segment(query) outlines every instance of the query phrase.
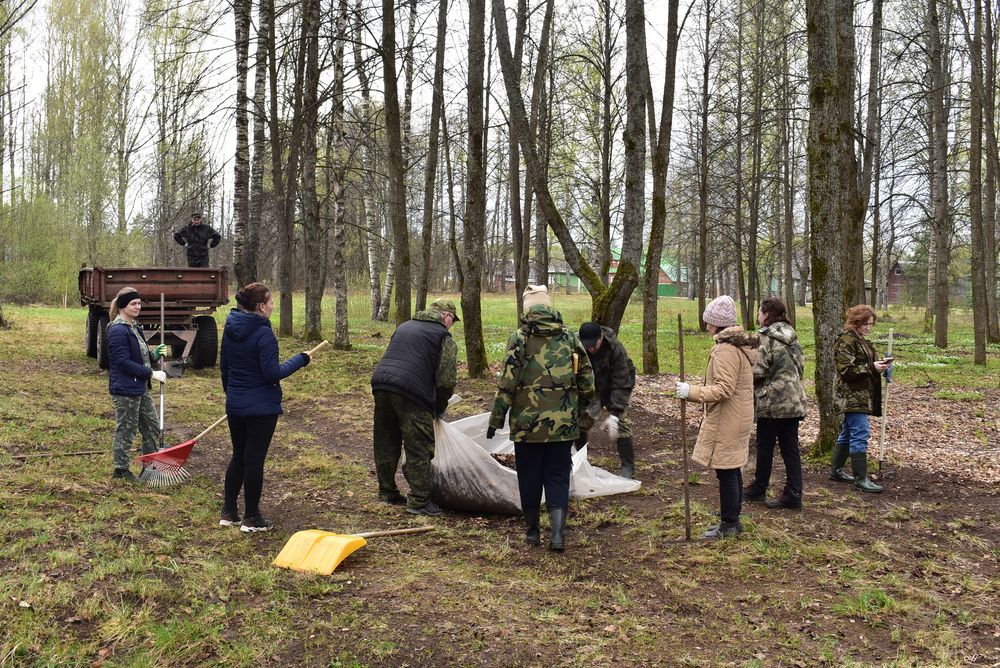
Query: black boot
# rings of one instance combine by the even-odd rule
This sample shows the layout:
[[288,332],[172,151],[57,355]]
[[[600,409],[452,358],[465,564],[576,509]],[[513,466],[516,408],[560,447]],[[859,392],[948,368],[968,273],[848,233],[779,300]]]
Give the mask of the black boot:
[[583,447],[588,441],[589,436],[589,432],[585,431],[581,431],[579,436],[575,442],[574,445],[577,451],[580,451]]
[[841,482],[850,483],[855,482],[855,478],[845,472],[843,468],[848,458],[849,452],[849,446],[846,444],[836,443],[832,451],[830,480]]
[[634,450],[632,438],[619,438],[617,441],[617,448],[621,463],[620,476],[628,479],[632,479],[634,475]]
[[540,512],[539,508],[524,510],[524,516],[526,527],[525,540],[527,545],[532,546],[540,546],[540,531],[539,526]]
[[122,479],[130,483],[136,483],[137,479],[135,475],[127,468],[119,469],[121,468],[115,468],[112,478],[115,479]]
[[548,509],[548,511],[551,526],[550,529],[550,550],[562,552],[565,546],[565,527],[567,508],[553,507]]
[[766,499],[766,488],[762,489],[759,487],[756,482],[756,481],[743,489],[743,500],[747,502],[764,502]]
[[768,500],[764,503],[768,509],[782,509],[801,510],[802,504],[801,494],[797,495],[791,492],[786,488],[781,496],[776,499]]
[[854,478],[854,486],[859,490],[870,493],[881,493],[884,489],[870,480],[867,473],[867,452],[861,452],[850,454]]

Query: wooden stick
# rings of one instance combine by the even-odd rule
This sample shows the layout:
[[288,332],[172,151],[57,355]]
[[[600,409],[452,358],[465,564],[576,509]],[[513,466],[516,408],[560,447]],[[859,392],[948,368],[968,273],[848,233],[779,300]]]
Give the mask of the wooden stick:
[[324,340],[316,346],[310,350],[306,352],[311,356],[315,355],[319,351],[326,346],[330,344],[328,340]]
[[428,526],[400,529],[376,531],[353,534],[353,535],[364,538],[383,536],[387,536],[409,534],[428,532],[434,530],[434,526],[428,525]]
[[[880,433],[878,465],[879,463],[879,472],[881,475],[885,457],[885,445],[886,433],[887,411],[890,383],[886,376],[885,389],[882,405],[882,411]],[[890,328],[888,337],[887,356],[892,356],[893,336],[893,329]]]
[[217,420],[211,425],[193,439],[194,441],[198,441],[208,434],[211,431],[227,419],[227,415],[223,415],[222,417]]
[[[681,441],[683,457],[683,491],[685,514],[685,540],[691,540],[690,500],[689,495],[689,470],[687,450],[686,425],[686,399],[680,399],[680,405]],[[678,313],[679,357],[679,372],[680,382],[685,382],[685,373],[682,316]]]
[[[111,454],[111,449],[105,449],[101,450],[72,451],[64,452],[65,451],[29,454],[23,454],[9,455],[13,459],[24,460],[28,459],[65,457],[104,454]],[[133,452],[140,452],[138,448]]]

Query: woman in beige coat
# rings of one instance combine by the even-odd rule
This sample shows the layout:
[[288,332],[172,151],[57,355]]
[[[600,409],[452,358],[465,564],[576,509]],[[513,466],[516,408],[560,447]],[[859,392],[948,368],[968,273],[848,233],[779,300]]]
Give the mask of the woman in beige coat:
[[743,487],[741,468],[748,462],[748,444],[754,416],[752,369],[755,361],[758,336],[737,326],[735,303],[731,297],[723,295],[711,301],[702,316],[716,342],[710,354],[704,386],[693,386],[683,382],[677,384],[677,394],[680,398],[705,404],[704,414],[692,459],[697,463],[715,470],[720,486],[720,524],[711,527],[701,537],[715,539],[737,535],[743,530],[740,521]]

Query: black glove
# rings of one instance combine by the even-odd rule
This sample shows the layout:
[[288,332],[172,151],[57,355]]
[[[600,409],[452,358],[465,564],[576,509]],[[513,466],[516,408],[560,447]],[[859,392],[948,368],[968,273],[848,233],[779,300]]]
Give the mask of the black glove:
[[304,366],[308,366],[311,362],[311,357],[303,351],[302,355],[305,360],[305,362]]
[[496,428],[492,426],[489,426],[487,430],[486,435],[487,440],[488,440],[492,439],[495,435],[496,431]]

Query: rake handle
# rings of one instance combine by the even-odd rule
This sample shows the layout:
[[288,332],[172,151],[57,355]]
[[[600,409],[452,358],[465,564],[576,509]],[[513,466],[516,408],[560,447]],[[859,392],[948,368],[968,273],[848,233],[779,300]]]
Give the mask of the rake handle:
[[310,350],[306,351],[310,358],[323,348],[329,344],[329,340],[324,340],[316,346]]
[[355,536],[363,538],[409,534],[421,533],[431,531],[436,527],[428,525],[428,526],[401,529],[374,531],[355,534]]
[[227,419],[228,415],[224,415],[213,423],[207,428],[193,439],[191,440],[197,441],[201,439],[223,422]]

